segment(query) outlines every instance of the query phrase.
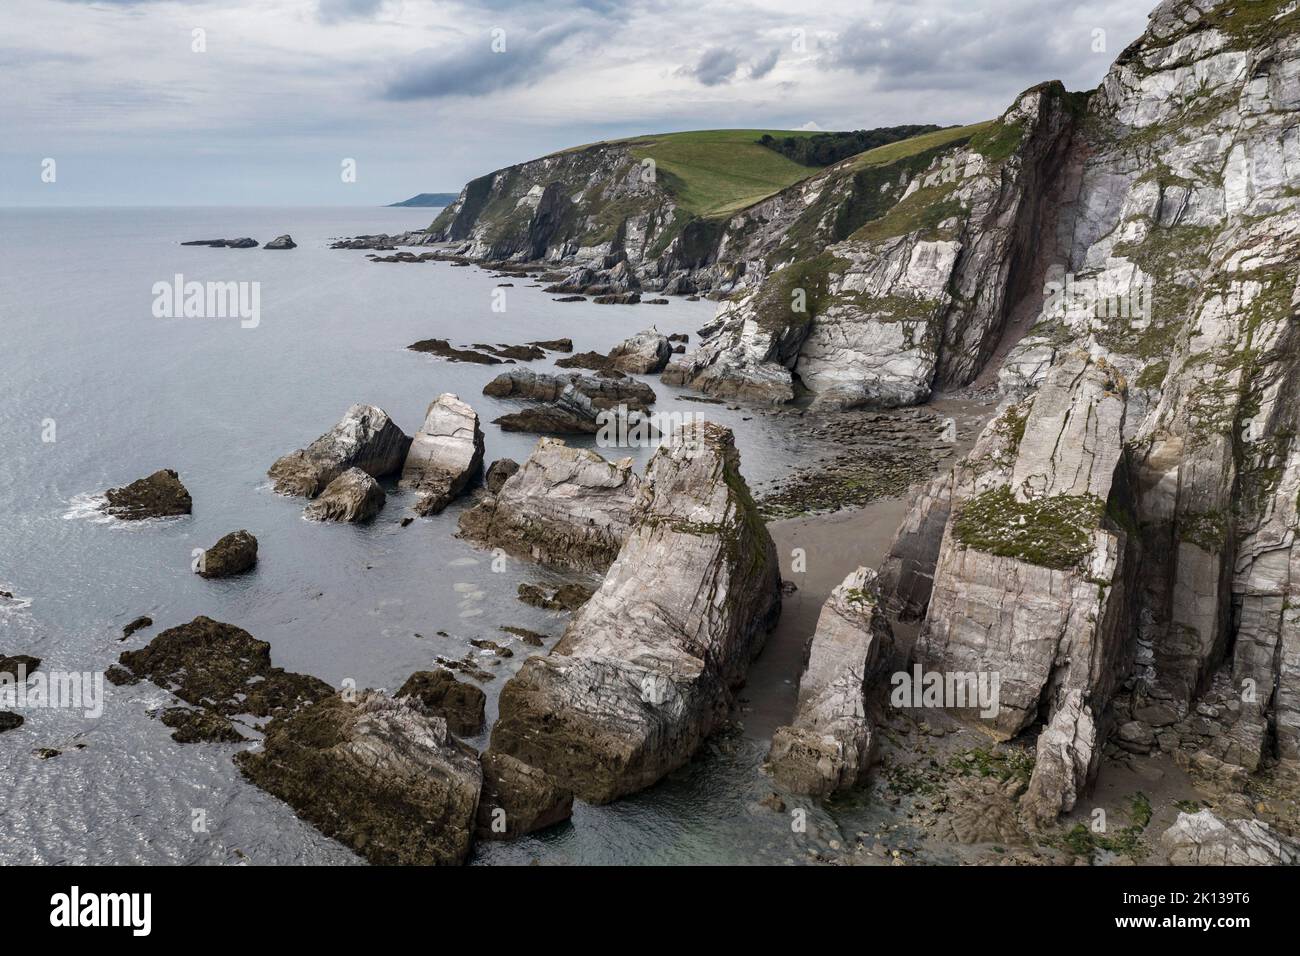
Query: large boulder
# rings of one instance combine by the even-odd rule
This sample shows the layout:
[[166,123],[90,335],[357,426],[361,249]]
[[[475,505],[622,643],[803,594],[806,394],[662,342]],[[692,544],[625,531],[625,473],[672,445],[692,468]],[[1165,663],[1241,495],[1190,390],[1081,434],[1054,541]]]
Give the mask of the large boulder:
[[306,448],[298,450],[277,460],[268,472],[277,493],[313,498],[320,493],[327,485],[349,468],[357,468],[376,478],[397,473],[404,464],[411,441],[392,421],[384,411],[374,406],[357,404],[351,407],[340,422]]
[[187,515],[192,513],[192,500],[188,491],[181,482],[177,472],[171,469],[163,469],[123,487],[110,489],[105,493],[104,512],[124,520],[140,520],[149,518]]
[[726,714],[732,688],[740,684],[780,610],[780,582],[775,548],[742,477],[731,431],[711,422],[677,431],[671,443],[657,450],[640,491],[632,530],[596,594],[577,612],[550,656],[532,656],[502,690],[499,718],[492,731],[492,748],[540,768],[587,802],[604,803],[644,788],[685,763]]
[[444,393],[428,406],[425,420],[413,439],[402,470],[399,486],[414,491],[419,495],[415,509],[421,515],[438,514],[477,477],[482,466],[484,450],[484,440],[477,415],[470,406],[451,393]]
[[333,479],[320,495],[305,507],[303,516],[310,520],[361,523],[369,522],[380,512],[386,500],[385,493],[376,480],[361,469],[353,467]]
[[441,669],[431,671],[419,671],[411,675],[398,690],[395,696],[401,698],[410,696],[418,699],[430,713],[438,715],[446,720],[451,731],[459,736],[473,736],[483,729],[486,699],[484,692],[478,687],[458,681],[449,670]]
[[611,463],[592,451],[569,447],[560,439],[542,438],[521,468],[504,482],[496,496],[487,496],[459,517],[459,532],[463,537],[547,564],[603,571],[615,559],[629,530],[640,483],[629,458]]
[[292,239],[290,235],[284,234],[268,242],[263,246],[264,250],[286,250],[296,248],[297,244]]
[[540,830],[569,819],[572,813],[573,794],[558,785],[550,775],[507,754],[489,750],[481,755],[483,788],[478,807],[476,834],[480,839],[508,840]]
[[219,578],[232,576],[243,573],[253,568],[257,562],[258,544],[256,537],[244,529],[225,535],[203,553],[197,571],[203,578]]
[[859,567],[832,591],[819,616],[808,650],[793,725],[777,728],[767,760],[778,783],[793,792],[821,796],[854,787],[865,778],[875,752],[874,731],[866,710],[866,687],[882,657],[889,653],[893,635],[877,589],[875,572]]
[[470,850],[482,781],[478,754],[451,734],[444,719],[429,713],[414,699],[395,700],[378,691],[366,690],[352,703],[335,694],[288,718],[269,724],[262,749],[238,754],[235,761],[248,780],[289,804],[304,819],[378,865],[456,865],[464,862]]
[[668,337],[653,327],[636,334],[613,348],[609,354],[611,367],[622,372],[632,374],[656,374],[664,370],[673,353]]
[[1175,823],[1161,835],[1160,844],[1171,864],[1197,866],[1291,865],[1300,862],[1300,846],[1293,841],[1272,831],[1267,824],[1254,820],[1242,819],[1225,821],[1206,808],[1196,813],[1180,812]]

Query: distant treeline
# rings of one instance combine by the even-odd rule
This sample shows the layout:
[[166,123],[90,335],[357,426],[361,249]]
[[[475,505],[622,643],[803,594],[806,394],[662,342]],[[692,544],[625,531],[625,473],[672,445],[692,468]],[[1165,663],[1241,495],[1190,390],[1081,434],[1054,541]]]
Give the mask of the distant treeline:
[[827,132],[804,136],[775,137],[766,133],[758,140],[760,144],[775,151],[804,166],[816,167],[827,166],[858,153],[942,128],[936,125],[904,125],[900,126],[845,132]]

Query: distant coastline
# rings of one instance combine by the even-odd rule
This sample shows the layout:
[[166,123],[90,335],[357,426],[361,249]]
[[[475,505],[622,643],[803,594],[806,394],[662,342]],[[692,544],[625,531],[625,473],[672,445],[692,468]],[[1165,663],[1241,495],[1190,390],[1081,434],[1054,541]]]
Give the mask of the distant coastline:
[[403,201],[389,204],[389,208],[394,207],[444,207],[449,205],[458,198],[458,193],[422,193]]

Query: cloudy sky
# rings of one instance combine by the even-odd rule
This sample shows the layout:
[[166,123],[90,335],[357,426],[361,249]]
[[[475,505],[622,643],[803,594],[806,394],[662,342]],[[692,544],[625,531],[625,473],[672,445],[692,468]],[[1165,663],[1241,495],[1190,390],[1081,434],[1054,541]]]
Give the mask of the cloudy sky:
[[[1075,90],[1094,87],[1112,60],[1145,26],[1148,3],[1141,0],[745,0],[489,0],[473,3],[432,0],[4,0],[0,5],[0,205],[115,204],[377,205],[424,191],[454,191],[475,175],[567,146],[645,132],[726,127],[854,129],[905,123],[966,123],[997,116],[1023,88],[1053,77]],[[46,158],[56,161],[56,183],[41,182]],[[342,182],[341,166],[355,160],[356,182]]]

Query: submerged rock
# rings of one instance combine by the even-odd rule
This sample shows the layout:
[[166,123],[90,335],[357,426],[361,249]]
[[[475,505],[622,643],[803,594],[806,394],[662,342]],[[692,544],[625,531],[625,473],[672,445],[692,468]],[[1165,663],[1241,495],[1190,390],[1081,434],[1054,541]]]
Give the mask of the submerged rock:
[[613,561],[628,531],[640,482],[628,458],[612,464],[591,450],[571,448],[558,439],[542,438],[521,468],[503,484],[497,495],[486,497],[459,517],[460,536],[548,564],[601,571]]
[[151,617],[143,615],[128,623],[123,629],[122,640],[129,638],[138,631],[144,628],[151,627],[154,623]]
[[203,553],[197,572],[204,578],[219,578],[231,576],[246,572],[254,567],[257,561],[258,545],[257,539],[245,529],[228,534]]
[[352,405],[340,422],[306,448],[296,451],[277,460],[268,472],[278,493],[312,498],[319,494],[336,478],[350,468],[356,468],[376,478],[394,474],[403,467],[411,441],[392,421],[384,411],[373,405]]
[[210,711],[185,707],[171,707],[163,710],[160,719],[165,726],[173,728],[172,739],[180,743],[213,742],[241,742],[247,739],[228,718]]
[[686,762],[725,715],[731,688],[740,684],[781,608],[776,551],[739,472],[739,457],[728,429],[706,422],[677,433],[672,444],[657,450],[641,488],[631,532],[599,591],[577,612],[551,655],[530,657],[502,690],[499,718],[492,731],[492,747],[545,771],[587,802],[603,803],[647,787]]
[[118,684],[146,678],[189,704],[220,716],[251,715],[257,717],[275,717],[330,695],[333,689],[318,678],[286,671],[271,664],[270,646],[238,627],[201,616],[188,623],[162,631],[144,648],[123,653],[113,681]]
[[547,588],[525,582],[518,585],[517,591],[518,599],[532,606],[548,610],[574,611],[587,602],[595,592],[594,589],[581,584],[569,583],[556,588]]
[[123,487],[110,489],[105,493],[106,504],[103,509],[109,514],[124,520],[140,520],[149,518],[187,515],[192,513],[192,500],[188,491],[181,482],[177,472],[171,469],[163,469]]
[[437,514],[465,490],[481,471],[484,449],[484,440],[477,415],[470,406],[451,393],[444,393],[428,406],[425,420],[412,442],[403,467],[399,486],[416,492],[419,496],[415,509],[421,515]]
[[767,760],[777,781],[791,792],[822,796],[855,786],[864,780],[875,754],[874,730],[866,710],[866,687],[879,661],[889,653],[893,635],[879,597],[875,572],[859,567],[834,589],[821,611],[807,653],[793,725],[777,728]]
[[503,359],[479,351],[455,348],[446,339],[427,339],[418,341],[407,347],[409,350],[436,355],[453,362],[460,362],[487,365],[494,365],[503,364]]
[[559,786],[552,776],[507,754],[489,750],[481,755],[483,789],[478,806],[476,836],[481,839],[509,840],[546,828],[569,819],[572,814],[573,794]]
[[335,694],[268,726],[262,749],[236,754],[236,763],[248,780],[289,804],[301,817],[377,865],[456,865],[464,862],[470,850],[482,778],[477,752],[453,737],[444,718],[430,714],[412,698],[395,700],[378,691],[366,690],[352,704]]
[[206,246],[216,248],[252,248],[258,245],[257,241],[247,237],[232,239],[221,239],[197,240],[182,242],[181,245],[188,246]]
[[387,496],[376,480],[364,471],[354,466],[333,479],[320,495],[306,506],[303,513],[308,520],[362,523],[372,520],[384,506]]
[[396,697],[415,697],[432,713],[445,719],[450,730],[457,735],[472,737],[483,729],[486,698],[484,693],[480,688],[458,681],[448,670],[439,669],[431,671],[420,671],[411,675],[396,692]]
[[1289,865],[1300,862],[1300,844],[1270,830],[1268,825],[1257,820],[1244,819],[1225,821],[1207,809],[1193,814],[1180,812],[1176,821],[1160,838],[1160,846],[1167,853],[1170,864],[1199,866]]

